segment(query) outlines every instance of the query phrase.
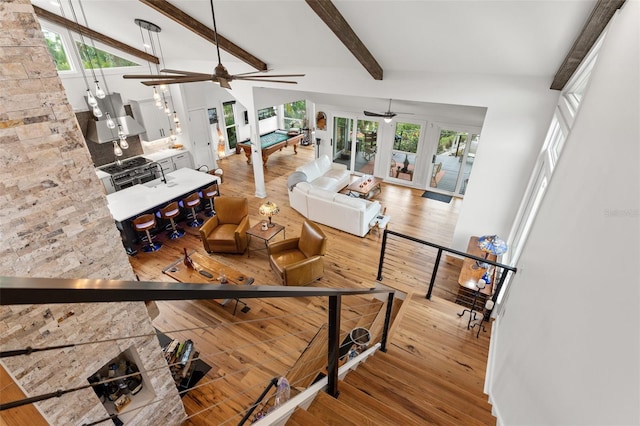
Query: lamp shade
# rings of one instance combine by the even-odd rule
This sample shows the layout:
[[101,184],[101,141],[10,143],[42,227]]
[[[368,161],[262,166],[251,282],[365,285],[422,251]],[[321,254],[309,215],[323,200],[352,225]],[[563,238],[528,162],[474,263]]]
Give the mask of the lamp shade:
[[279,213],[279,207],[275,204],[269,201],[260,206],[259,209],[259,213],[260,215],[269,217],[269,227],[273,226],[271,223],[271,217]]
[[486,253],[496,255],[500,255],[506,252],[508,248],[506,242],[500,238],[496,235],[487,235],[479,238],[478,241],[478,247]]

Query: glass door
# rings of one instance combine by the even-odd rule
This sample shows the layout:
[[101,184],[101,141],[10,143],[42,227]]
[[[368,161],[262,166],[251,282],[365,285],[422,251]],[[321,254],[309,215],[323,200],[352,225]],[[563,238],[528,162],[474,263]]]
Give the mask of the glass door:
[[334,162],[346,165],[349,170],[359,174],[373,174],[375,163],[375,156],[377,152],[377,147],[378,129],[379,123],[375,121],[343,117],[334,116],[333,137],[333,160]]
[[333,162],[346,165],[349,170],[351,170],[351,151],[354,120],[350,118],[334,116],[333,135]]
[[430,187],[449,194],[463,196],[466,191],[474,161],[479,141],[480,135],[466,131],[445,129],[441,128],[436,153],[433,158],[432,168],[430,182]]
[[228,143],[227,144],[228,149],[235,151],[237,143],[237,132],[235,120],[235,101],[228,102],[223,102],[223,112],[225,129],[227,137],[226,139]]
[[421,172],[415,168],[421,165],[416,162],[422,126],[418,124],[401,122],[397,122],[395,132],[389,172],[389,177],[407,181],[414,182],[414,174]]

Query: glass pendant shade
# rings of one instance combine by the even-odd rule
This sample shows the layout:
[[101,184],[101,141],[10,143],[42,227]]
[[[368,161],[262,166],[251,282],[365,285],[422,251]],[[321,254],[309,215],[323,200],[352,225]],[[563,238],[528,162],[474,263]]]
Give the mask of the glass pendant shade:
[[392,118],[388,117],[385,117],[384,120],[385,124],[386,122],[387,124],[392,122]]
[[168,92],[168,86],[164,84],[160,85],[160,91],[167,93],[165,92]]
[[182,130],[180,122],[179,121],[175,123],[175,130],[177,134],[181,134],[182,132]]
[[118,157],[123,155],[123,152],[119,145],[117,141],[113,141],[114,154]]
[[177,140],[177,137],[175,133],[174,129],[170,129],[170,140],[174,142]]
[[109,129],[114,129],[116,126],[116,124],[112,118],[109,113],[106,113],[106,124]]
[[163,108],[162,103],[160,99],[159,99],[155,101],[155,104],[158,109],[162,109]]
[[153,88],[153,98],[156,102],[156,104],[161,100],[160,96],[158,92],[158,90],[154,85]]
[[120,142],[119,144],[122,150],[123,149],[128,149],[129,147],[129,145],[127,141],[126,136],[124,136],[120,138]]
[[106,96],[106,94],[100,86],[98,81],[96,79],[95,84],[95,96],[100,99],[104,99]]
[[87,102],[89,106],[93,108],[97,107],[98,104],[97,101],[89,89],[87,89]]
[[180,122],[179,121],[179,119],[176,111],[174,109],[173,114],[173,121],[176,123]]
[[171,112],[169,107],[168,102],[165,101],[164,106],[164,111],[169,117],[171,114]]
[[102,117],[103,114],[99,107],[97,105],[93,107],[92,112],[95,117],[98,118]]
[[122,166],[122,161],[118,158],[117,157],[116,164],[116,165],[121,166]]

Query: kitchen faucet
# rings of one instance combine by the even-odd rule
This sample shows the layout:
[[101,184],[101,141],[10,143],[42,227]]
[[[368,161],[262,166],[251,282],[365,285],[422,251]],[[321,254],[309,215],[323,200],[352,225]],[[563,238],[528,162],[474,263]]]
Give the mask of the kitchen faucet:
[[162,176],[161,181],[166,184],[167,182],[162,166],[158,163],[154,161],[149,163],[157,166],[160,170]]

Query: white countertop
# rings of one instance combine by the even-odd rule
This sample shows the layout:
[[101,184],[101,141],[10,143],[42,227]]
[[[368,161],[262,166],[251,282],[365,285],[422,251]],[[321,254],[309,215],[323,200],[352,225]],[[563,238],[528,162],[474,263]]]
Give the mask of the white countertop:
[[142,156],[152,161],[159,161],[188,151],[184,149],[167,149],[147,154],[143,154]]
[[106,196],[109,209],[115,221],[121,222],[134,217],[144,212],[152,209],[207,185],[219,180],[217,176],[187,168],[183,168],[166,174],[167,184],[163,183],[160,179],[126,188]]

